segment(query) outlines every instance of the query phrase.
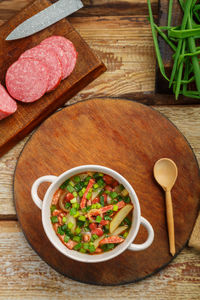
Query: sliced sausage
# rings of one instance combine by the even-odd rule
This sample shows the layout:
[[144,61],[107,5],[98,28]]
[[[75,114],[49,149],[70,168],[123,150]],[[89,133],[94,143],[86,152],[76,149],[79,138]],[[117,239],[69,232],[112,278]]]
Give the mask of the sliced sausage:
[[17,110],[17,106],[16,101],[11,98],[3,86],[0,83],[0,120],[1,120],[12,114]]
[[63,74],[62,79],[64,79],[70,75],[74,69],[76,64],[77,58],[77,52],[72,42],[64,37],[62,36],[52,36],[42,41],[41,45],[48,45],[48,47],[56,49],[56,52],[59,48],[62,50],[63,54],[61,58],[61,62],[63,69]]
[[49,76],[48,71],[45,65],[41,61],[29,58],[24,59],[20,59],[11,65],[7,71],[6,76],[6,83],[7,89],[10,95],[14,98],[20,101],[25,102],[33,102],[39,99],[44,95],[47,90],[48,86]]
[[20,57],[20,59],[28,58],[32,58],[40,61],[46,65],[48,69],[49,73],[49,79],[48,83],[47,92],[52,90],[56,88],[59,84],[61,80],[62,76],[62,71],[61,64],[55,52],[50,49],[45,48],[41,45],[38,46],[30,49],[24,52]]

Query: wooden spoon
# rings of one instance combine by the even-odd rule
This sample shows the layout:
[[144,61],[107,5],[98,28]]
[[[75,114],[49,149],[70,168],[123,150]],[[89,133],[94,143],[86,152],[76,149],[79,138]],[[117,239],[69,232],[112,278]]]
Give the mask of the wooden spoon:
[[154,176],[156,180],[161,186],[165,192],[166,204],[166,209],[168,228],[170,251],[171,255],[174,256],[175,252],[175,243],[174,226],[173,209],[172,205],[171,190],[177,178],[178,172],[176,164],[170,159],[166,158],[162,158],[155,163],[154,168]]

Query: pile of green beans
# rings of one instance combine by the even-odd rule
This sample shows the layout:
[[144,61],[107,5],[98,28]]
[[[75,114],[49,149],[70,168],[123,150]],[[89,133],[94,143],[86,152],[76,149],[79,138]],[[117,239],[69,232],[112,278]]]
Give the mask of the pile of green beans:
[[[169,81],[169,89],[172,85],[176,100],[179,96],[181,94],[187,97],[200,99],[200,46],[198,46],[200,39],[200,0],[178,0],[183,12],[182,24],[180,26],[172,27],[171,25],[173,5],[173,0],[169,0],[168,13],[168,18],[166,26],[161,26],[159,27],[155,24],[151,7],[151,1],[147,0],[149,12],[149,17],[155,49],[158,65],[161,73],[165,79]],[[172,57],[173,59],[173,64],[170,79],[166,74],[164,65],[160,51],[157,37],[158,33],[162,37],[171,48],[174,53]],[[192,82],[195,82],[196,90],[191,90],[187,85]]]

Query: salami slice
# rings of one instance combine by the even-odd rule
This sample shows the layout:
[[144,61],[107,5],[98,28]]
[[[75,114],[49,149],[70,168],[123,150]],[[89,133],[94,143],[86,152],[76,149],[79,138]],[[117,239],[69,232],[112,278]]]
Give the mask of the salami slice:
[[6,76],[6,83],[7,89],[10,95],[14,98],[23,102],[33,102],[37,100],[43,96],[47,90],[49,77],[47,68],[44,64],[37,60],[29,58],[24,59],[20,59],[11,65],[7,71]]
[[16,101],[11,98],[5,89],[1,84],[0,87],[0,120],[1,120],[7,117],[12,114],[17,110],[17,106]]
[[52,90],[56,88],[59,84],[61,80],[62,76],[62,71],[61,64],[55,52],[50,49],[45,48],[41,45],[38,46],[30,49],[24,52],[20,57],[20,59],[28,58],[32,58],[40,61],[46,65],[49,72],[49,79],[48,83],[47,92]]
[[42,41],[41,45],[47,45],[50,47],[52,47],[58,49],[58,48],[62,49],[62,50],[64,54],[61,59],[62,59],[63,63],[63,76],[62,78],[64,79],[71,74],[75,67],[77,59],[77,53],[75,48],[72,42],[64,37],[62,36],[52,36]]

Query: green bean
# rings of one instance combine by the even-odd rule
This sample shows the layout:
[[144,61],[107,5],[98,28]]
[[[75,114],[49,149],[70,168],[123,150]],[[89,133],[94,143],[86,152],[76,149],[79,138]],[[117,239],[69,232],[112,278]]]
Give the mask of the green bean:
[[193,10],[193,12],[197,20],[200,22],[200,13],[198,13],[198,9],[200,12],[200,4],[199,4],[195,6]]
[[200,22],[200,15],[196,12],[194,12],[194,14],[197,20]]
[[[169,28],[171,26],[172,12],[173,4],[173,0],[169,0],[168,15],[168,21],[167,24]],[[169,35],[169,31],[168,29],[168,33]]]
[[[193,66],[195,77],[196,86],[199,93],[200,93],[200,65],[198,59],[198,57],[196,56],[192,56],[191,58]],[[189,48],[192,53],[196,52],[196,47],[194,38],[190,37],[188,39],[188,44]],[[189,14],[188,19],[188,27],[191,28],[192,26],[191,22],[191,18]]]
[[[159,29],[163,30],[167,30],[173,28],[170,26],[159,26]],[[175,28],[175,27],[174,26],[174,28]]]
[[[179,3],[183,12],[182,24],[178,26],[171,26],[173,7],[173,0],[169,0],[168,10],[167,25],[165,26],[158,26],[154,23],[151,5],[151,0],[147,0],[150,19],[149,17],[155,49],[157,59],[161,74],[169,81],[169,87],[173,86],[173,91],[177,100],[180,93],[188,97],[200,99],[200,46],[196,46],[196,39],[200,38],[200,21],[200,0],[179,0]],[[172,49],[175,52],[172,55],[173,61],[173,65],[170,78],[169,80],[166,74],[164,65],[160,51],[157,36],[158,33]],[[188,84],[195,81],[197,90],[195,91],[187,90]],[[164,32],[167,31],[168,35]]]
[[[181,39],[179,39],[176,53],[175,54],[174,62],[170,79],[169,83],[169,87],[171,87],[172,84],[174,79],[175,74],[177,70],[177,66],[178,60],[182,46],[183,40]],[[187,0],[185,5],[185,9],[183,18],[181,26],[181,30],[185,29],[187,22],[190,10],[190,8],[192,4],[192,0]]]
[[154,23],[154,26],[155,28],[163,39],[165,40],[174,51],[176,51],[176,47],[169,39],[166,34],[163,33],[158,26]]
[[[194,29],[195,28],[199,28],[199,24],[195,23],[193,19],[192,21],[192,28]],[[177,26],[173,27],[170,27],[170,29],[177,30],[181,30],[181,26]],[[162,26],[163,28],[166,26]],[[169,28],[167,27],[168,28],[164,30],[166,30]]]
[[182,54],[179,56],[178,65],[180,64],[182,60],[186,57],[197,56],[195,55],[200,55],[200,50],[197,51],[192,53],[189,52],[189,53]]
[[200,93],[198,91],[194,91],[190,90],[192,91],[187,91],[187,92],[192,94],[195,95],[200,95]]
[[193,0],[192,7],[191,5],[191,10],[193,10],[196,6],[196,2],[199,0]]
[[200,97],[200,93],[198,93],[195,91],[189,91],[183,92],[182,90],[182,94],[187,97],[199,99]]
[[[176,100],[178,99],[179,91],[180,91],[181,81],[183,70],[183,61],[182,61],[179,66],[179,68],[176,82],[175,95]],[[182,50],[182,54],[186,53],[185,52],[186,40],[183,41]]]
[[164,66],[160,52],[157,38],[156,33],[154,26],[153,14],[152,12],[151,5],[151,1],[149,0],[147,0],[149,13],[151,29],[152,31],[153,40],[154,42],[156,55],[160,71],[163,76],[166,80],[169,80],[165,72],[165,70]]
[[[189,74],[189,65],[190,64],[186,63],[188,60],[188,58],[185,59],[185,69],[184,76],[184,80],[188,80]],[[183,83],[183,93],[185,93],[187,89],[187,84],[185,83]]]
[[192,29],[178,30],[170,29],[168,34],[169,37],[177,38],[181,39],[190,37],[199,38],[200,36],[200,28],[194,28],[196,29]]
[[193,75],[190,79],[186,80],[182,80],[181,83],[184,84],[188,84],[194,81],[195,79],[195,78]]
[[185,4],[183,0],[179,0],[179,3],[184,13],[184,8]]

